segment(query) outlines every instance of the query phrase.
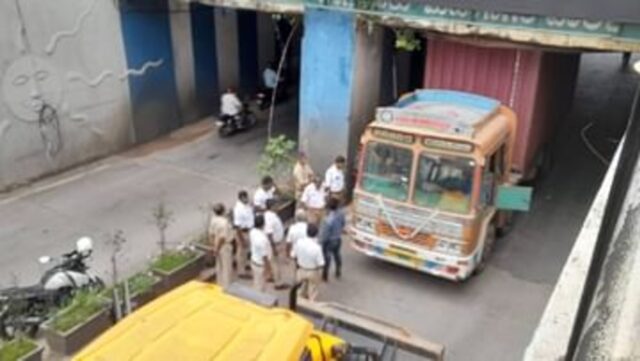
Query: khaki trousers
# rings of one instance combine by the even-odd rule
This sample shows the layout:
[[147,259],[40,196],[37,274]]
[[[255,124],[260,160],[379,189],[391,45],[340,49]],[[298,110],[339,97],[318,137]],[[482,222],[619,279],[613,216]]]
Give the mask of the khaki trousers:
[[252,262],[251,267],[253,275],[253,288],[260,292],[266,292],[266,270],[265,266],[261,266],[256,264]]
[[284,265],[283,263],[286,262],[286,242],[282,241],[275,244],[274,254],[271,265],[273,280],[274,278],[274,285],[278,286],[283,284],[283,276],[282,272]]
[[246,268],[248,259],[249,250],[248,243],[248,232],[238,230],[236,240],[236,270],[238,274],[242,275],[248,273]]
[[232,280],[232,263],[233,259],[232,254],[232,247],[230,243],[225,243],[221,248],[217,255],[216,264],[216,280],[217,284],[224,288],[228,287]]
[[320,281],[320,269],[316,269],[312,270],[308,269],[298,268],[296,275],[296,282],[304,282],[299,291],[299,296],[313,301],[317,298],[318,294],[318,288]]

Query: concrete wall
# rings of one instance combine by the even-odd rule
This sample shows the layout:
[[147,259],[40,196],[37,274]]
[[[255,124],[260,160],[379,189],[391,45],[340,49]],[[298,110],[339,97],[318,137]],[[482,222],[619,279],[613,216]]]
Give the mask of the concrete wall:
[[[0,97],[0,190],[14,184],[60,170],[83,161],[121,149],[133,141],[127,71],[118,10],[112,1],[102,0],[19,1],[26,36],[21,36],[21,22],[14,1],[0,1],[0,81],[2,85]],[[36,110],[44,102],[50,106],[49,111],[41,118]],[[150,65],[148,72],[156,70]]]

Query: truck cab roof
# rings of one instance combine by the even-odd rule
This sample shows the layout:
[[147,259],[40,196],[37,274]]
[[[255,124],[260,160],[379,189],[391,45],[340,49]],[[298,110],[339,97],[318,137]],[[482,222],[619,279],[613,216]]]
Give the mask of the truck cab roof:
[[312,323],[300,316],[286,309],[262,307],[245,300],[227,294],[216,285],[192,281],[157,299],[124,319],[114,326],[74,357],[74,361],[97,361],[152,360],[156,361],[169,360],[209,361],[214,360],[273,360],[298,361],[305,348],[305,344],[313,329]]
[[497,100],[474,94],[457,91],[424,89],[410,93],[400,98],[397,103],[389,107],[379,107],[376,112],[376,119],[370,126],[397,132],[409,133],[427,137],[444,138],[462,142],[472,143],[484,153],[490,152],[510,133],[515,133],[515,114]]

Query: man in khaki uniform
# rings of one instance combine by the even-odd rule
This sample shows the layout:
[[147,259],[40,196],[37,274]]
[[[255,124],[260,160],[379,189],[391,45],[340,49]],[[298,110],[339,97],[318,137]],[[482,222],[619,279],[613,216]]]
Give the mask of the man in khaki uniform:
[[218,284],[223,287],[227,287],[231,283],[232,273],[232,243],[234,238],[232,225],[230,221],[225,215],[225,206],[219,203],[213,206],[214,214],[210,221],[209,230],[209,244],[213,247],[216,260],[216,279]]
[[296,262],[297,267],[296,276],[296,282],[304,282],[299,290],[300,296],[313,301],[317,298],[318,292],[318,287],[321,275],[320,273],[324,266],[325,262],[322,249],[318,241],[318,227],[310,223],[307,227],[307,236],[297,241],[291,252],[291,256]]
[[295,190],[295,196],[296,200],[299,200],[306,186],[313,181],[314,177],[314,172],[308,163],[305,153],[300,152],[296,163],[293,169],[294,182]]
[[300,203],[307,213],[307,219],[309,223],[312,223],[319,227],[325,214],[327,193],[322,186],[322,181],[319,177],[315,177],[312,183],[306,186],[302,195],[300,198]]

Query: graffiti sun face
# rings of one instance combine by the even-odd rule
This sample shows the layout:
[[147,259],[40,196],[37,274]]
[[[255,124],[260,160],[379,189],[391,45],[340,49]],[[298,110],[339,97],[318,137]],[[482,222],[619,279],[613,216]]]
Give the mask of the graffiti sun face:
[[62,83],[60,77],[54,67],[47,60],[34,56],[29,55],[19,58],[12,63],[7,70],[3,78],[2,90],[5,101],[9,109],[15,117],[21,120],[29,122],[37,122],[39,111],[45,103],[57,108],[62,100]]

